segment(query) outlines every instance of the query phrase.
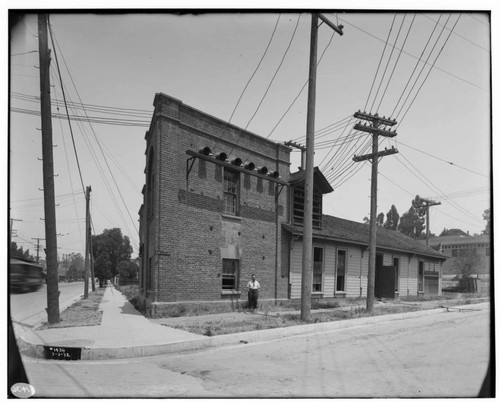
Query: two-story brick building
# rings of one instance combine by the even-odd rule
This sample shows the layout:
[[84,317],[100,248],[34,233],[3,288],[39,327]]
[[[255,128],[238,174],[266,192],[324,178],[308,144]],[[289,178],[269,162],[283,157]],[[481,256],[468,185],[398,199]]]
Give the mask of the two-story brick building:
[[[286,300],[300,297],[301,234],[303,221],[304,187],[304,171],[290,173],[290,147],[266,139],[197,110],[165,94],[156,94],[154,101],[154,112],[146,138],[146,157],[144,202],[140,210],[140,287],[142,295],[152,315],[159,315],[163,309],[186,303],[238,303],[246,301],[246,284],[253,272],[261,283],[260,300]],[[366,297],[367,256],[368,236],[367,226],[323,215],[322,210],[323,195],[334,191],[317,167],[314,174],[314,197],[313,216],[314,236],[313,297]],[[429,285],[428,292],[440,293],[439,280],[443,255],[398,233],[381,235],[378,277],[385,287],[388,277],[390,283],[383,296],[393,297],[403,290],[407,294],[423,293],[426,271]]]

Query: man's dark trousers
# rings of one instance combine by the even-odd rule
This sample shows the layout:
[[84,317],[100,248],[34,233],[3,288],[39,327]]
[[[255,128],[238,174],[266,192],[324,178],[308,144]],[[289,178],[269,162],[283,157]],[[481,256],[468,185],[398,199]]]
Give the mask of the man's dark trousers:
[[249,309],[252,308],[256,309],[257,307],[258,295],[258,290],[256,289],[249,289],[248,294],[248,307]]

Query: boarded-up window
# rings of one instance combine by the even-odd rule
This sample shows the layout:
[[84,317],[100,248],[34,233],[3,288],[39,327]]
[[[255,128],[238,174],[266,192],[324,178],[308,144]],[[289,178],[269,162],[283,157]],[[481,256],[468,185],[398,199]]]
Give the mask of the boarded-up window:
[[345,291],[345,286],[346,264],[346,250],[338,250],[337,253],[337,262],[336,285],[336,290],[339,291]]
[[321,292],[323,287],[322,288],[323,276],[323,249],[321,248],[315,247],[314,250],[313,272],[312,291],[315,292]]

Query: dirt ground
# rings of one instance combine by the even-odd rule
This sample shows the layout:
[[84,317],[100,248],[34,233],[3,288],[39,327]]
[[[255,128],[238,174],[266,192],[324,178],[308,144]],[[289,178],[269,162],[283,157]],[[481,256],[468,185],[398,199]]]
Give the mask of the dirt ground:
[[[203,335],[210,336],[241,332],[258,330],[307,324],[300,320],[300,311],[272,313],[243,311],[230,313],[214,314],[199,316],[187,316],[151,319],[151,322]],[[453,306],[485,302],[487,298],[456,297],[456,299],[415,301],[385,300],[375,302],[373,313],[366,313],[364,304],[328,309],[311,310],[312,323],[327,322],[364,317],[371,315],[377,315],[401,313],[445,307],[453,308]]]
[[[203,335],[210,336],[283,327],[307,324],[300,319],[300,311],[281,311],[267,312],[258,310],[254,311],[245,311],[239,312],[213,314],[150,319],[151,322]],[[364,316],[400,313],[429,309],[484,302],[489,300],[488,298],[464,296],[458,295],[453,299],[425,300],[406,301],[396,300],[381,300],[375,302],[373,313],[367,313],[365,309],[365,302],[353,303],[347,306],[325,309],[311,310],[312,323],[326,322],[364,317]],[[99,288],[89,293],[89,298],[80,300],[61,313],[59,324],[51,324],[45,323],[40,329],[71,327],[80,326],[96,326],[101,324],[102,312],[99,308],[105,289]]]
[[40,329],[59,328],[81,326],[96,326],[101,324],[102,316],[102,312],[99,308],[102,298],[104,294],[105,288],[97,288],[94,292],[89,292],[88,299],[82,299],[72,305],[60,313],[60,322],[56,324],[52,324],[44,323]]

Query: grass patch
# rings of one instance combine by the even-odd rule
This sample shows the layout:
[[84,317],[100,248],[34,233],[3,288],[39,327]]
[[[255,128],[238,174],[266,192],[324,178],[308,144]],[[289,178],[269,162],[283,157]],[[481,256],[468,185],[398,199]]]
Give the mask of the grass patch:
[[187,316],[176,318],[168,318],[152,319],[153,322],[189,332],[207,336],[212,336],[285,327],[308,324],[320,323],[382,315],[413,312],[428,309],[441,308],[444,304],[448,306],[466,304],[470,304],[485,301],[477,297],[433,297],[425,298],[414,296],[416,297],[405,297],[400,300],[387,300],[377,301],[371,313],[366,310],[366,300],[358,299],[342,300],[338,307],[334,307],[311,310],[311,322],[302,322],[300,313],[296,310],[291,311],[289,306],[285,308],[278,306],[274,309],[254,313],[240,312],[235,312],[227,314],[214,314],[202,316]]
[[105,288],[98,288],[94,291],[89,293],[87,299],[81,299],[60,313],[60,322],[55,324],[43,323],[40,329],[61,328],[67,327],[88,326],[96,326],[101,324],[102,316],[102,311],[98,309],[105,291]]

